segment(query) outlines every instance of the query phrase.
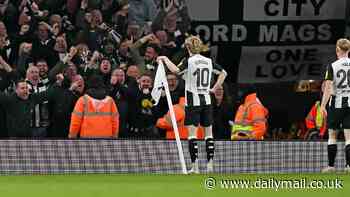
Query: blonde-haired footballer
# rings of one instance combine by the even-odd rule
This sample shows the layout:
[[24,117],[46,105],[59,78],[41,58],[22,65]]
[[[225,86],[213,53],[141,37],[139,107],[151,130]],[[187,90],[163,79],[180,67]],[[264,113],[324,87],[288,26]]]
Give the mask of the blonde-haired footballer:
[[335,171],[335,167],[334,167],[337,150],[337,140],[336,136],[337,136],[336,130],[344,129],[345,143],[346,169],[347,172],[350,172],[350,60],[348,56],[350,51],[350,40],[342,38],[337,41],[336,46],[336,50],[337,60],[327,67],[328,69],[325,78],[325,89],[323,94],[321,106],[321,110],[325,113],[327,113],[325,107],[330,99],[329,108],[327,118],[327,123],[329,135],[328,145],[327,149],[328,153],[328,166],[321,171],[326,172],[330,172]]
[[[157,60],[158,62],[162,61],[168,68],[172,72],[180,75],[184,73],[185,85],[185,124],[188,128],[189,134],[188,138],[190,155],[192,163],[192,168],[188,173],[199,173],[198,156],[198,148],[196,140],[196,128],[200,125],[204,128],[205,134],[207,158],[208,161],[207,166],[207,172],[213,172],[214,143],[212,129],[213,118],[210,94],[210,91],[214,91],[221,86],[224,81],[227,74],[220,66],[212,62],[210,58],[205,57],[200,54],[205,46],[203,44],[199,37],[191,36],[185,40],[185,46],[189,54],[189,58],[184,60],[181,69],[179,68],[165,56],[160,56]],[[219,75],[216,82],[211,89],[211,78],[213,73]]]

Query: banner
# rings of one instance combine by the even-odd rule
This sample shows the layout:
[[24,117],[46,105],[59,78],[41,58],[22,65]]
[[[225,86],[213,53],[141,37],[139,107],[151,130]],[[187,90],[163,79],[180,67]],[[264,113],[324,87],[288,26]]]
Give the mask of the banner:
[[271,21],[284,20],[288,21],[293,20],[297,21],[304,20],[328,20],[337,19],[344,20],[346,11],[346,0],[296,0],[298,1],[292,0],[244,0],[244,21]]
[[[193,28],[203,39],[211,44],[219,47],[218,62],[224,65],[231,78],[236,78],[239,83],[270,83],[312,79],[322,79],[326,65],[335,60],[335,44],[338,38],[344,37],[347,14],[347,0],[245,0],[237,1],[213,0],[207,5],[207,1],[187,0],[189,12],[193,19]],[[208,14],[214,12],[219,14]],[[308,59],[312,56],[312,61]]]
[[255,83],[290,81],[295,81],[304,79],[317,80],[323,75],[325,68],[325,62],[331,62],[333,57],[328,54],[334,53],[335,50],[334,45],[318,45],[313,46],[309,45],[310,46],[274,46],[242,47],[242,54],[238,76],[238,81],[241,83],[250,83],[253,79]]

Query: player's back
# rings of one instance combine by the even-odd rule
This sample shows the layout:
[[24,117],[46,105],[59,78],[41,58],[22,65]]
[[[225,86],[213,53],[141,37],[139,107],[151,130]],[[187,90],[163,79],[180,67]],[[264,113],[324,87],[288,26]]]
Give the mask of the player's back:
[[185,87],[186,91],[189,91],[195,94],[209,94],[211,78],[212,74],[213,67],[212,60],[203,56],[199,54],[198,54],[191,56],[188,60],[188,65],[186,79],[185,77],[186,82]]
[[340,58],[332,64],[333,73],[334,77],[334,82],[336,93],[343,92],[346,88],[346,90],[350,90],[350,59],[348,58]]
[[333,86],[334,92],[336,96],[335,104],[338,109],[340,105],[344,106],[344,101],[345,103],[344,97],[349,103],[350,99],[350,59],[348,58],[341,58],[331,64],[333,71],[333,77],[334,81],[333,82]]

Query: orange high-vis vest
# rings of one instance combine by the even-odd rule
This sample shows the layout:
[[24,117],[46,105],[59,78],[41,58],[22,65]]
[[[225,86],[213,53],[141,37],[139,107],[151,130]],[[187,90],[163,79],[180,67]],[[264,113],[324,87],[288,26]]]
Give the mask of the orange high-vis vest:
[[[179,103],[180,104],[173,105],[173,107],[178,128],[179,132],[180,139],[184,140],[188,139],[188,130],[186,126],[184,124],[185,117],[184,102],[184,97],[181,97]],[[158,119],[157,124],[156,122],[156,127],[167,130],[166,131],[166,139],[175,139],[175,134],[173,128],[171,119],[170,115],[170,111],[163,117]],[[204,131],[202,127],[198,127],[197,130],[197,139],[204,139]]]
[[247,133],[253,137],[253,139],[258,140],[263,140],[263,138],[267,130],[267,122],[268,110],[263,106],[258,98],[257,99],[256,93],[252,93],[254,94],[249,94],[245,99],[244,104],[240,105],[238,110],[236,114],[233,128],[232,133],[237,132],[242,132]]
[[87,95],[83,95],[85,96],[80,97],[77,102],[71,116],[70,135],[77,136],[75,135],[79,134],[81,138],[109,138],[118,136],[119,128],[119,115],[116,104],[112,98],[108,96],[102,100],[98,100],[91,97]]
[[321,110],[320,103],[320,101],[317,101],[313,106],[311,110],[307,116],[305,120],[306,126],[309,129],[318,129],[320,132],[320,136],[323,137],[325,133],[327,126],[327,118]]

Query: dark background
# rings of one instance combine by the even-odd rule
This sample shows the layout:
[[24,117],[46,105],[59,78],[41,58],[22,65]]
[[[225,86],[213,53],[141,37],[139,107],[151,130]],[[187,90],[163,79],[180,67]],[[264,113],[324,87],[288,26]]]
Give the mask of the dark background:
[[[283,130],[288,130],[291,124],[297,122],[302,122],[316,100],[320,99],[320,92],[296,92],[295,89],[299,81],[294,82],[255,84],[258,89],[258,95],[264,105],[268,108],[270,116],[270,129],[277,128],[283,128]],[[255,35],[258,30],[254,30],[258,26],[256,22],[243,22],[243,0],[236,0],[232,1],[226,0],[220,0],[220,21],[216,22],[207,22],[203,21],[199,22],[193,21],[193,28],[200,24],[212,25],[215,24],[237,24],[242,24],[247,27],[248,31],[247,40],[242,42],[211,43],[219,46],[217,57],[217,62],[222,65],[229,74],[226,81],[229,85],[232,97],[235,101],[238,92],[240,84],[237,84],[237,77],[242,45],[247,46],[272,45],[276,45],[276,43],[258,43],[257,36]],[[277,45],[304,44],[323,44],[336,43],[337,39],[344,36],[345,28],[345,22],[336,21],[329,21],[326,23],[331,25],[331,30],[334,36],[333,36],[332,40],[326,42],[326,43],[315,40],[309,42],[289,43],[291,42],[279,43]],[[277,25],[290,24],[297,26],[301,25],[307,22],[292,21],[279,21]],[[260,24],[276,24],[276,22],[263,22]],[[321,22],[315,21],[306,23],[309,24],[318,24]],[[323,70],[326,70],[327,65],[325,65]]]

